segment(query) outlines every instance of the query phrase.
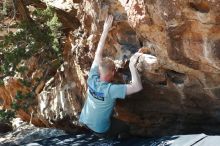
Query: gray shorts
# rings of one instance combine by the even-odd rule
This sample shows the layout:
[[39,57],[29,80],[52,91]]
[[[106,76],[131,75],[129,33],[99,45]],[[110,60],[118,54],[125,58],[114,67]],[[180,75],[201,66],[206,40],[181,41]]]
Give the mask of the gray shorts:
[[108,131],[104,133],[100,133],[94,132],[95,135],[99,137],[115,138],[117,138],[120,136],[118,135],[124,134],[128,134],[130,132],[128,124],[123,121],[120,120],[113,117],[111,119],[111,125]]

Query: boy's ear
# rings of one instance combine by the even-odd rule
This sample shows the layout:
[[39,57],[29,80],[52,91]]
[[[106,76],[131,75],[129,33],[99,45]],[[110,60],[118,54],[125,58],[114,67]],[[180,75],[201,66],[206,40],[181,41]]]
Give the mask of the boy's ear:
[[116,71],[114,70],[113,69],[112,74],[115,75]]

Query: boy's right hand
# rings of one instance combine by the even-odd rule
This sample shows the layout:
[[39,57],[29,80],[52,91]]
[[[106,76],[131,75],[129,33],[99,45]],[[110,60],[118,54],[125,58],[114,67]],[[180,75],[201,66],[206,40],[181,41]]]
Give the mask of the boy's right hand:
[[138,58],[144,53],[140,53],[139,52],[135,53],[132,57],[131,55],[129,66],[130,67],[135,67],[136,62],[137,64]]
[[106,31],[109,31],[110,27],[111,28],[113,20],[113,16],[112,15],[108,15],[105,20],[104,27],[105,32]]

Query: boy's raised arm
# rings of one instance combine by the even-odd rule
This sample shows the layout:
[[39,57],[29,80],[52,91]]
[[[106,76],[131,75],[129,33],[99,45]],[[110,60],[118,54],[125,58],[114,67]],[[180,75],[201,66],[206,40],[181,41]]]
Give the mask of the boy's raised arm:
[[109,31],[112,25],[113,20],[113,16],[111,15],[107,16],[107,17],[105,21],[102,34],[100,39],[98,45],[97,49],[95,53],[95,57],[93,62],[92,67],[95,65],[99,65],[102,59],[102,56],[103,52],[106,39]]

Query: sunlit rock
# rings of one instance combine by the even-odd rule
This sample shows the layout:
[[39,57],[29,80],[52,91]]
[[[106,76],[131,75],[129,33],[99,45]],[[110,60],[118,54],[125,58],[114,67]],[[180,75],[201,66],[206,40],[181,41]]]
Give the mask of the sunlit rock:
[[[116,117],[139,128],[136,128],[137,134],[147,136],[164,135],[207,132],[205,133],[220,133],[219,127],[220,123],[220,104],[219,100],[220,96],[220,55],[219,51],[220,39],[220,18],[219,14],[220,6],[220,2],[216,0],[209,1],[203,0],[198,1],[164,0],[126,0],[92,1],[84,0],[80,2],[76,0],[70,1],[56,1],[50,0],[52,6],[59,4],[58,8],[65,10],[58,15],[64,26],[66,37],[62,41],[63,58],[64,62],[58,70],[50,70],[52,78],[40,82],[35,90],[37,96],[38,104],[37,109],[33,115],[47,126],[55,126],[65,129],[63,125],[68,125],[71,123],[77,123],[78,117],[87,96],[86,93],[87,87],[86,82],[91,65],[94,58],[96,48],[101,35],[105,18],[108,14],[112,14],[114,18],[113,26],[110,31],[105,46],[104,55],[113,59],[117,67],[118,83],[128,83],[131,78],[128,65],[130,57],[141,48],[147,48],[144,53],[139,59],[137,66],[140,72],[142,82],[144,87],[142,91],[129,97],[122,101],[118,101],[116,105]],[[13,83],[0,87],[0,93],[4,101],[3,106],[8,108],[13,99],[13,96],[18,87]],[[28,62],[30,71],[28,75],[33,78],[37,78],[43,76],[43,70],[37,69],[36,60],[32,58],[33,61]],[[25,116],[29,121],[31,117],[29,114]],[[68,11],[74,7],[74,13]]]

